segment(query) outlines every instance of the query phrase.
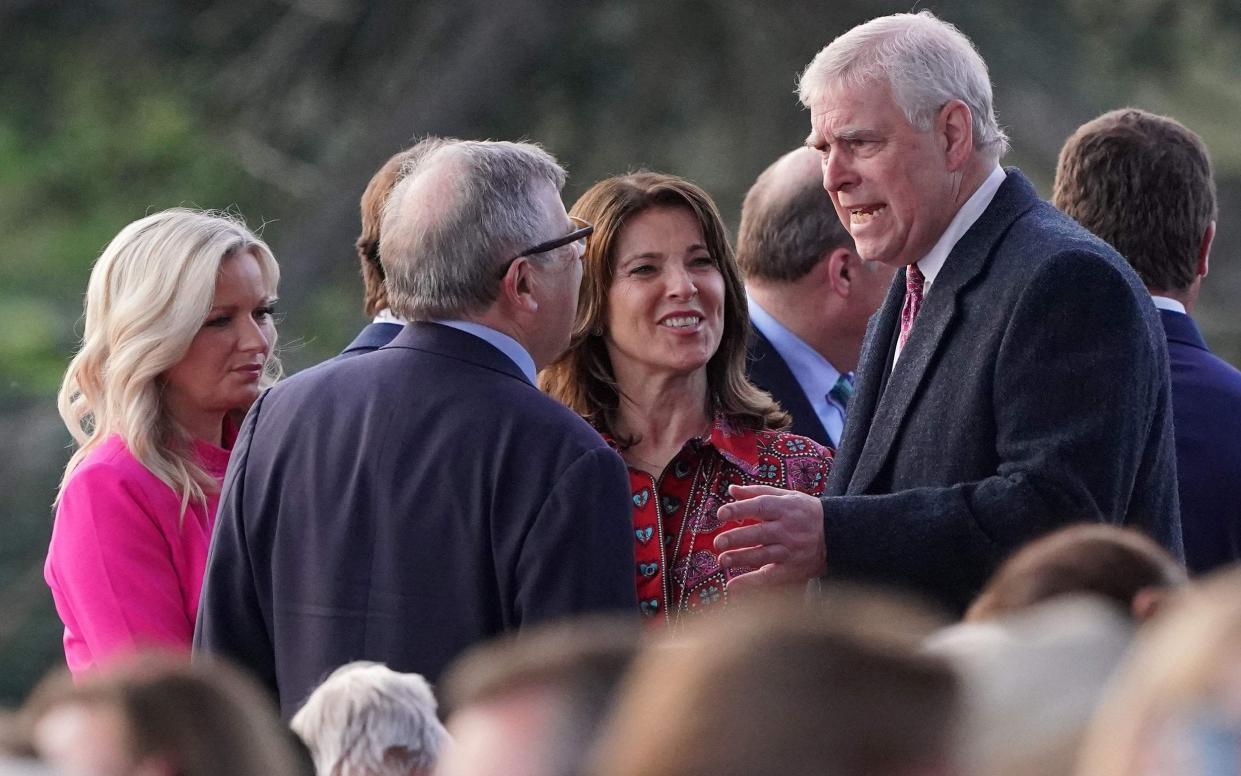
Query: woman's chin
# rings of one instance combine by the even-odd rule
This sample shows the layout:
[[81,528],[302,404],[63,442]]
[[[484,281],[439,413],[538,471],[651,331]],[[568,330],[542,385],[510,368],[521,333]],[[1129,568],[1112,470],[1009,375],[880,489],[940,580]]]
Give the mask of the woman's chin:
[[683,377],[689,377],[705,371],[710,355],[701,353],[681,355],[662,361],[655,365],[657,369],[672,375]]

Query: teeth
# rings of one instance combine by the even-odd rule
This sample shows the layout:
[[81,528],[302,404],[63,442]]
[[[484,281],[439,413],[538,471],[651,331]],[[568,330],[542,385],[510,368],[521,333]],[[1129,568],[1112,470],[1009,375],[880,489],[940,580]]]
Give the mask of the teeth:
[[863,223],[867,222],[886,209],[886,206],[879,206],[872,208],[862,208],[850,210],[851,222],[856,223]]
[[684,328],[697,325],[702,319],[700,316],[680,316],[666,319],[660,323],[660,325],[675,328]]

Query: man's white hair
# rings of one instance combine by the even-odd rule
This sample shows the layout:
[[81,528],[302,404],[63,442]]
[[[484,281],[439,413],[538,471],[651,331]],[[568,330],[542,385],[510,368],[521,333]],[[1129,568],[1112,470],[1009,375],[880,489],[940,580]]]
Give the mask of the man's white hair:
[[309,747],[318,776],[407,776],[413,771],[430,773],[450,738],[436,715],[437,702],[429,685],[420,674],[395,672],[380,663],[357,661],[338,668],[316,689],[291,721],[291,727]]
[[959,98],[971,111],[974,147],[997,160],[1008,150],[1008,139],[998,125],[992,102],[992,90],[987,67],[970,40],[953,25],[925,10],[916,14],[896,14],[877,18],[853,28],[838,37],[817,54],[799,79],[799,99],[810,109],[833,87],[856,88],[885,82],[890,86],[894,100],[912,126],[923,131],[930,129],[935,115],[947,102]]

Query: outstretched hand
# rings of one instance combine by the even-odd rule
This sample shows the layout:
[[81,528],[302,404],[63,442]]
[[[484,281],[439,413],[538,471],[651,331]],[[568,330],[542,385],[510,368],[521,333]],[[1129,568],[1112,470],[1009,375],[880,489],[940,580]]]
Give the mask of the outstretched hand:
[[718,517],[721,522],[755,519],[760,523],[726,530],[717,535],[714,542],[722,568],[757,567],[754,571],[733,578],[727,583],[731,590],[801,583],[822,575],[826,569],[823,505],[820,499],[803,493],[758,485],[748,486],[732,485],[728,490],[736,501],[719,507]]

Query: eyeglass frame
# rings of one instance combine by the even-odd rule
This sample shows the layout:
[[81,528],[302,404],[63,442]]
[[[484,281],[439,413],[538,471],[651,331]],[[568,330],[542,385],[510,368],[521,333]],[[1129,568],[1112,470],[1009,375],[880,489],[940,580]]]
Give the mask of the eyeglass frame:
[[584,219],[574,216],[569,216],[570,219],[578,228],[563,236],[540,243],[508,259],[502,266],[499,274],[503,276],[517,259],[551,251],[579,241],[583,241],[593,233],[595,226]]

